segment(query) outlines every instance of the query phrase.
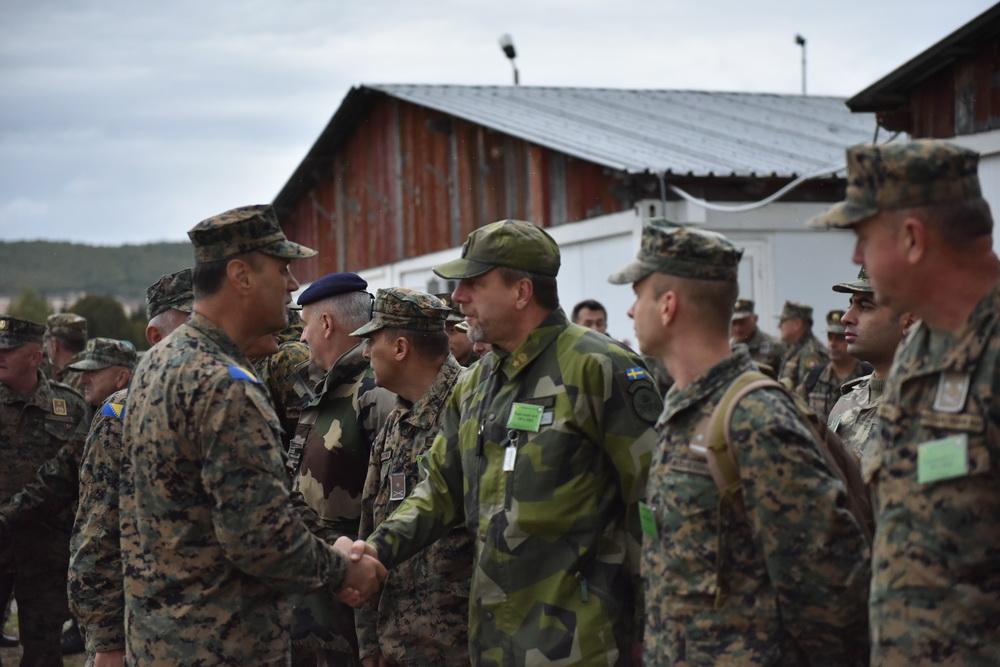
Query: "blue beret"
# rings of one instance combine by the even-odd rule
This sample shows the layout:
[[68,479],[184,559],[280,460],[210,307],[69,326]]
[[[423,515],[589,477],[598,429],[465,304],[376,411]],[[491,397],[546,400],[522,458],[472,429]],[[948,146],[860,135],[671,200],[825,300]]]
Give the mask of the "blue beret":
[[325,298],[358,291],[366,291],[368,283],[357,274],[349,272],[339,272],[326,275],[316,280],[304,291],[299,296],[297,300],[298,305],[304,306]]

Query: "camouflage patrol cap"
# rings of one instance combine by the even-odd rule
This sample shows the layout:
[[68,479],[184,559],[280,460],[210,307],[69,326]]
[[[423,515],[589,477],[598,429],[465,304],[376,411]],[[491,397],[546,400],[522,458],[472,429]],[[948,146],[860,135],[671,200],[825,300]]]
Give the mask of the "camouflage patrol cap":
[[813,307],[798,302],[786,301],[784,305],[781,313],[778,317],[779,321],[784,321],[790,319],[799,319],[812,321],[813,315]]
[[77,342],[81,344],[87,340],[87,319],[75,313],[58,313],[49,316],[46,321],[45,335],[68,341]]
[[827,334],[844,334],[845,330],[841,320],[845,313],[843,310],[835,309],[828,312],[826,317],[827,329]]
[[42,343],[45,327],[34,322],[5,315],[0,317],[0,349],[12,349],[28,343]]
[[721,234],[667,222],[651,222],[643,226],[641,244],[636,260],[607,278],[613,284],[628,284],[636,282],[655,272],[686,278],[706,280],[735,281],[737,277],[737,267],[743,253]]
[[396,328],[421,331],[444,332],[444,324],[449,311],[445,303],[436,297],[421,291],[405,288],[378,289],[373,306],[373,315],[371,321],[354,331],[350,335],[360,337],[370,336],[382,328]]
[[120,366],[130,369],[134,368],[137,361],[137,353],[131,341],[100,337],[96,337],[87,341],[84,351],[80,353],[75,361],[66,367],[72,370],[79,371],[91,371],[100,370],[114,366]]
[[881,212],[923,206],[982,200],[980,185],[977,173],[979,156],[976,152],[941,141],[923,140],[876,145],[864,144],[847,149],[847,188],[846,199],[810,221],[808,226],[819,228],[848,228]]
[[839,283],[832,286],[833,291],[840,293],[873,293],[873,289],[867,275],[866,268],[862,266],[855,281]]
[[317,254],[314,250],[288,240],[282,230],[271,205],[254,205],[236,208],[203,220],[189,231],[188,235],[194,247],[196,261],[202,263],[226,259],[246,252],[255,251],[285,259],[295,259],[311,257]]
[[146,293],[147,317],[150,319],[162,313],[172,309],[187,313],[191,312],[193,307],[192,270],[186,268],[174,273],[165,275],[147,288]]
[[745,318],[754,315],[755,304],[753,300],[747,299],[737,299],[734,306],[734,310],[730,320],[736,320]]
[[558,245],[543,229],[529,222],[508,219],[490,223],[470,233],[462,248],[461,258],[433,267],[434,274],[446,279],[463,279],[482,275],[497,267],[504,267],[554,277],[558,274],[560,266],[560,253]]
[[443,301],[450,311],[446,319],[447,324],[451,325],[452,324],[464,323],[465,319],[463,315],[456,305],[450,293],[437,293],[434,296]]

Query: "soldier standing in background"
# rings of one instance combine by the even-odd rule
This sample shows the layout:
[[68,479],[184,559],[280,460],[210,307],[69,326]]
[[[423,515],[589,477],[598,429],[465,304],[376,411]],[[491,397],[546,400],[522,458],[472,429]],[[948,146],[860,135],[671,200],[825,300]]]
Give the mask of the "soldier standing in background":
[[[738,293],[737,270],[742,253],[721,235],[691,228],[668,228],[646,224],[637,260],[609,279],[616,284],[632,284],[636,299],[630,311],[642,351],[660,356],[676,381],[656,426],[662,439],[650,471],[644,522],[643,575],[646,586],[645,665],[864,665],[867,657],[865,610],[868,576],[866,542],[860,527],[846,510],[846,490],[827,465],[815,435],[786,392],[775,386],[733,396],[724,417],[731,437],[719,444],[712,436],[716,408],[745,377],[760,377],[744,348],[732,353],[729,338],[732,305]],[[733,470],[730,487],[713,477],[724,467]]]
[[[43,326],[32,322],[0,315],[0,498],[6,498],[19,491],[33,478],[38,467],[64,447],[77,441],[81,447],[88,425],[88,410],[81,396],[66,385],[48,379],[41,371]],[[8,529],[0,519],[0,528],[5,538],[0,541],[0,568],[13,571],[15,598],[17,602],[20,640],[24,650],[22,665],[62,665],[60,642],[62,624],[69,614],[66,599],[66,573],[72,508],[64,506],[34,522]]]
[[849,351],[842,320],[844,310],[830,310],[826,317],[829,358],[827,363],[813,367],[796,390],[814,412],[825,423],[833,407],[842,394],[841,387],[846,383],[870,373],[871,369],[869,365],[851,355]]
[[472,342],[468,337],[468,327],[464,317],[451,299],[450,293],[436,294],[435,296],[445,302],[450,311],[445,324],[449,342],[450,352],[462,367],[469,367],[479,359],[479,355],[475,353]]
[[270,206],[247,206],[206,219],[189,231],[196,262],[193,273],[195,300],[192,318],[143,356],[129,390],[122,435],[128,478],[120,487],[120,523],[135,534],[122,539],[126,622],[126,659],[133,664],[184,664],[228,662],[235,664],[286,664],[290,658],[291,611],[286,595],[318,590],[339,591],[354,602],[374,592],[384,571],[373,559],[351,562],[310,532],[293,510],[282,464],[279,423],[266,391],[250,371],[242,350],[253,340],[286,327],[289,296],[298,286],[289,269],[291,260],[314,255],[314,251],[286,240]]
[[282,444],[286,451],[295,432],[300,412],[307,402],[313,398],[311,388],[307,386],[302,377],[304,367],[309,361],[309,347],[300,341],[302,326],[298,308],[288,308],[289,326],[277,334],[269,335],[272,340],[265,353],[258,353],[248,350],[247,355],[253,365],[259,379],[267,387],[282,427]]
[[99,407],[109,395],[126,387],[131,379],[131,375],[137,361],[136,350],[130,341],[99,337],[88,340],[85,349],[66,369],[80,373],[79,384],[83,392],[84,398],[90,407]]
[[813,368],[828,362],[829,356],[826,349],[812,332],[813,320],[813,309],[809,306],[787,300],[778,319],[782,342],[787,346],[777,378],[789,389],[794,390],[804,379]]
[[475,542],[476,555],[470,594],[470,660],[473,665],[628,665],[638,640],[642,614],[637,563],[640,536],[638,510],[655,437],[652,425],[663,403],[639,359],[605,336],[570,323],[559,305],[556,278],[560,264],[559,246],[542,230],[529,222],[504,220],[473,230],[463,246],[462,257],[434,268],[439,277],[460,281],[452,296],[468,320],[471,340],[492,342],[493,350],[460,379],[446,405],[442,425],[425,460],[426,477],[364,543],[354,545],[376,555],[393,569],[463,523]]
[[[109,396],[93,420],[84,449],[79,471],[79,499],[70,546],[68,589],[70,608],[83,630],[87,654],[94,656],[94,667],[123,667],[125,647],[123,576],[118,502],[120,481],[131,478],[122,467],[122,427],[128,390],[124,389]],[[144,334],[150,346],[156,345],[190,316],[193,300],[190,268],[163,276],[146,290],[146,310],[149,320]],[[127,530],[124,535],[134,543],[135,531]]]
[[47,318],[43,344],[45,355],[42,370],[50,379],[67,384],[79,391],[79,374],[66,368],[84,348],[88,337],[87,319],[74,313],[56,313]]
[[[367,474],[372,444],[395,406],[396,397],[385,389],[376,386],[369,362],[364,358],[362,341],[350,334],[370,320],[372,315],[372,297],[366,290],[368,284],[355,273],[333,273],[316,280],[298,298],[304,324],[302,339],[308,344],[311,364],[327,371],[322,383],[316,389],[316,396],[302,411],[289,450],[288,463],[293,475],[295,489],[318,516],[321,523],[336,534],[356,538],[361,510],[361,496]],[[354,611],[324,591],[299,597],[295,609],[293,663],[297,665],[316,664],[317,659],[339,665],[355,665],[359,663]]]
[[853,261],[866,267],[877,302],[899,313],[910,312],[919,320],[897,351],[878,410],[880,435],[863,455],[862,472],[873,493],[876,527],[873,549],[871,597],[872,665],[919,664],[1000,665],[1000,571],[997,546],[1000,542],[1000,263],[993,249],[993,218],[982,196],[977,172],[979,156],[972,151],[939,141],[920,140],[854,147],[847,150],[847,199],[812,221],[810,225],[851,229],[856,237]]
[[873,373],[843,384],[841,396],[831,411],[828,419],[829,427],[860,460],[877,433],[874,427],[886,380],[898,345],[914,318],[908,314],[896,315],[891,308],[877,304],[864,267],[863,266],[856,280],[833,285],[833,291],[850,294],[850,306],[842,318],[849,354],[873,366]]
[[746,345],[752,360],[756,363],[759,369],[772,377],[776,377],[782,368],[782,360],[785,352],[784,345],[758,328],[758,316],[755,312],[755,302],[748,299],[738,299],[735,303],[734,310],[731,321],[731,345],[742,344]]
[[[371,362],[377,384],[397,394],[397,405],[373,446],[363,497],[359,536],[363,540],[411,493],[421,478],[419,466],[439,429],[443,407],[463,369],[449,352],[448,341],[443,328],[450,311],[444,302],[428,294],[403,288],[394,288],[377,292],[372,321],[352,334],[366,338],[365,355]],[[474,559],[473,541],[463,527],[456,527],[445,537],[395,569],[378,597],[356,611],[359,647],[363,666],[428,665],[462,667],[468,665],[468,594]]]

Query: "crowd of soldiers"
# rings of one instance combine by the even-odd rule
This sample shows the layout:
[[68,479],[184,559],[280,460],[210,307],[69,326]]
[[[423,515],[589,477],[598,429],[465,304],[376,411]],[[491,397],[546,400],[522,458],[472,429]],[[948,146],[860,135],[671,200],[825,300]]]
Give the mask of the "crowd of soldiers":
[[88,337],[82,317],[57,314],[46,325],[0,316],[0,573],[16,599],[24,665],[58,665],[60,628],[71,615],[80,625],[92,665],[484,665],[1000,665],[1000,368],[1000,262],[992,249],[992,215],[979,190],[977,154],[939,141],[913,141],[849,148],[847,199],[808,224],[853,231],[859,272],[830,287],[849,301],[826,317],[828,347],[814,336],[811,307],[788,301],[779,317],[780,342],[760,331],[752,300],[738,299],[739,250],[721,234],[658,220],[644,225],[637,258],[608,279],[634,289],[631,316],[640,353],[606,335],[607,310],[593,299],[578,303],[568,319],[558,299],[559,247],[544,230],[526,221],[502,220],[474,230],[457,258],[433,269],[457,287],[443,296],[395,286],[372,293],[354,272],[324,275],[299,294],[292,263],[316,252],[286,239],[270,206],[243,206],[202,221],[189,232],[195,266],[163,277],[147,289],[149,351],[139,356],[128,342]]

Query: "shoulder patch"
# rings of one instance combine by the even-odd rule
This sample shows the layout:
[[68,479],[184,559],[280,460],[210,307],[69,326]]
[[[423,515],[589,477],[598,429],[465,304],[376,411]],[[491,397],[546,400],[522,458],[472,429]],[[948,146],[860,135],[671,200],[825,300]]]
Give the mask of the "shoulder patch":
[[651,386],[646,385],[638,387],[637,391],[631,392],[631,399],[633,408],[638,416],[644,420],[651,423],[655,423],[663,410],[663,401]]
[[125,404],[109,402],[104,404],[101,411],[101,415],[107,417],[116,418],[123,421],[125,414]]
[[638,380],[647,380],[651,379],[646,369],[639,367],[632,367],[627,369],[624,371],[627,379],[631,382]]
[[58,398],[52,398],[52,411],[54,415],[61,416],[67,416],[68,414],[67,404],[65,400]]
[[228,368],[229,377],[238,380],[251,382],[255,384],[261,384],[260,380],[250,371],[236,365],[230,365]]

